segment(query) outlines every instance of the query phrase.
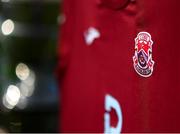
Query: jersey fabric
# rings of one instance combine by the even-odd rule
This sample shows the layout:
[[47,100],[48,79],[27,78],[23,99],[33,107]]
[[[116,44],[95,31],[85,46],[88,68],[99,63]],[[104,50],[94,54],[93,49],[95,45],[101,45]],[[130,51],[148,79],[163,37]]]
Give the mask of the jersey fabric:
[[[60,88],[60,132],[104,132],[105,96],[108,94],[117,99],[122,111],[122,128],[121,132],[180,132],[180,44],[179,35],[180,37],[180,21],[179,17],[180,9],[180,0],[138,0],[134,1],[126,0],[63,0],[63,11],[66,21],[62,24],[58,52],[60,58],[58,64],[58,77]],[[154,64],[152,75],[148,77],[142,77],[136,72],[133,66],[133,58],[135,51],[135,39],[139,32],[148,32],[151,36],[153,42],[152,49],[152,57]],[[116,125],[117,121],[117,116],[113,110],[110,114],[111,118],[111,126]]]

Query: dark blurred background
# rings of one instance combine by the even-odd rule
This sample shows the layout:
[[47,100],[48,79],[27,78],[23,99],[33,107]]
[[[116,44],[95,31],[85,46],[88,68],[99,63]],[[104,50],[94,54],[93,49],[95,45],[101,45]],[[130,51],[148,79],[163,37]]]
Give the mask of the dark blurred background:
[[58,132],[58,105],[59,101],[57,83],[54,75],[57,57],[56,54],[57,41],[59,25],[63,19],[62,15],[60,14],[61,4],[61,0],[1,0],[0,3],[0,100],[0,133],[2,130],[10,132]]

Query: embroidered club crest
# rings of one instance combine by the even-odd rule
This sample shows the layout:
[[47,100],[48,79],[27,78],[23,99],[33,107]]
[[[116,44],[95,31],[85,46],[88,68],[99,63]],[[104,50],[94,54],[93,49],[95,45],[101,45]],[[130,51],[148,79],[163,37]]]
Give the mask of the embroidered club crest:
[[152,75],[153,70],[154,62],[152,59],[152,49],[153,41],[151,39],[151,35],[149,33],[145,32],[140,32],[135,39],[135,53],[133,57],[134,68],[136,72],[140,75],[144,77],[148,77]]

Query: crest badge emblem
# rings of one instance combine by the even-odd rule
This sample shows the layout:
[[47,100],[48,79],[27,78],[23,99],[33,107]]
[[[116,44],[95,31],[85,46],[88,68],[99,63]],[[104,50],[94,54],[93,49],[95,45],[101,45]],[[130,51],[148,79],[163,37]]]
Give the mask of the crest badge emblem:
[[143,77],[147,77],[151,76],[153,72],[154,62],[152,59],[152,48],[153,42],[151,38],[151,35],[147,32],[140,32],[135,39],[135,53],[133,57],[133,62],[135,71],[141,76]]

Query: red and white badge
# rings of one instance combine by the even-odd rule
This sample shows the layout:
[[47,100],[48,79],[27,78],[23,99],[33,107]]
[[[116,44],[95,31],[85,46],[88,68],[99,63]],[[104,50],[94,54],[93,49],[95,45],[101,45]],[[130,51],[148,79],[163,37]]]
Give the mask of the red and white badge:
[[152,48],[153,42],[151,38],[151,35],[147,32],[140,32],[135,39],[135,53],[133,57],[134,68],[135,70],[140,76],[147,77],[151,76],[153,72],[154,61],[152,59]]

